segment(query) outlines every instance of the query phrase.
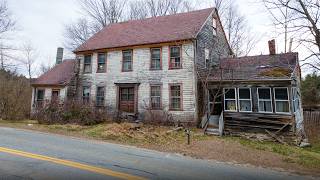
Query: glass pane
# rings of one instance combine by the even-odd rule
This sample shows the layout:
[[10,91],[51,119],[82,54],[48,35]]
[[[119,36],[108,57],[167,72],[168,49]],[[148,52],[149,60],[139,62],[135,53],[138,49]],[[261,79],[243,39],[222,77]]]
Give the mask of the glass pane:
[[240,100],[240,111],[252,111],[251,102],[250,100]]
[[126,71],[131,70],[131,66],[132,68],[131,63],[130,61],[125,61],[123,65],[123,70]]
[[161,68],[160,65],[160,59],[152,59],[151,64],[151,68],[154,69],[160,69]]
[[174,109],[180,109],[180,98],[172,98],[171,101],[171,108]]
[[235,99],[235,89],[225,89],[224,93],[225,91],[225,99]]
[[228,110],[232,111],[236,111],[236,101],[234,100],[225,100],[225,109]]
[[259,101],[259,112],[272,112],[271,101]]
[[276,104],[276,112],[289,112],[289,105],[288,101],[277,101]]
[[87,63],[84,67],[84,72],[91,72],[91,65],[89,63],[87,66]]
[[123,60],[126,61],[131,61],[132,59],[132,51],[123,51]]
[[160,86],[152,86],[151,89],[151,96],[160,96]]
[[160,59],[160,51],[161,53],[160,49],[152,49],[151,52],[151,58],[154,59]]
[[105,64],[98,64],[98,71],[101,71],[105,69]]
[[280,100],[288,100],[288,95],[287,88],[276,88],[275,91],[275,99]]
[[170,56],[173,57],[180,57],[180,47],[176,46],[174,47],[170,47]]
[[91,64],[91,55],[86,55],[84,58],[84,64]]
[[97,96],[104,96],[104,87],[98,87],[97,90]]
[[244,89],[240,88],[239,91],[239,98],[242,99],[251,99],[250,94],[250,89]]
[[38,90],[37,93],[37,100],[43,100],[44,98],[44,90]]
[[151,104],[152,108],[160,108],[160,97],[155,97],[151,98]]
[[90,88],[88,87],[83,87],[83,96],[89,96],[90,94]]
[[171,96],[180,96],[180,86],[171,86]]
[[98,63],[100,63],[104,64],[105,62],[105,54],[98,54]]
[[271,99],[270,93],[270,89],[262,89],[260,88],[258,89],[259,99]]

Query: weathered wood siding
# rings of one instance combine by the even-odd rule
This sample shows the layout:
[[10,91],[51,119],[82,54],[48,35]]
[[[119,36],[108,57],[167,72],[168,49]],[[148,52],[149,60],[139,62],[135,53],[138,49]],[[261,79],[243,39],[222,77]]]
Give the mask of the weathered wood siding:
[[193,43],[189,42],[182,45],[182,69],[169,70],[169,46],[162,46],[162,70],[150,70],[150,48],[133,48],[133,72],[122,72],[122,50],[116,50],[107,52],[106,73],[96,73],[97,67],[97,53],[92,53],[92,73],[87,74],[83,74],[83,66],[84,56],[79,54],[80,62],[80,74],[82,81],[82,85],[89,85],[91,88],[91,99],[95,101],[97,86],[103,86],[106,88],[105,99],[105,104],[108,109],[112,111],[117,110],[117,87],[114,83],[140,83],[138,90],[138,110],[141,115],[146,111],[145,106],[149,104],[150,94],[150,84],[158,83],[162,84],[162,106],[167,110],[169,106],[169,92],[168,85],[171,83],[181,83],[183,91],[183,111],[173,111],[169,112],[174,116],[179,116],[179,121],[187,120],[192,122],[195,118],[195,91],[194,68],[194,48]]

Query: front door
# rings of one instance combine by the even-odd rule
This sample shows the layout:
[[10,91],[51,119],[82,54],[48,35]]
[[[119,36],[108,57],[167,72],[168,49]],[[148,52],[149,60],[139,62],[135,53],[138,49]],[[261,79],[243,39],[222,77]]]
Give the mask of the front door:
[[209,114],[209,126],[216,128],[220,127],[219,126],[219,120],[222,110],[222,92],[217,89],[210,89],[209,92],[209,104],[208,108]]
[[120,87],[119,94],[119,110],[125,112],[134,113],[135,111],[135,88],[133,87]]

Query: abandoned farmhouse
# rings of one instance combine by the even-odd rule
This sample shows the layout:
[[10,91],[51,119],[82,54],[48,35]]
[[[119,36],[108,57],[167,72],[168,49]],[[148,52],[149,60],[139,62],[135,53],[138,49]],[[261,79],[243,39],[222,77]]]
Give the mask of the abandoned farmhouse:
[[166,111],[174,121],[188,122],[206,129],[208,132],[220,134],[230,131],[235,131],[267,129],[276,131],[285,129],[289,132],[294,132],[300,125],[303,119],[300,98],[300,70],[297,53],[276,54],[274,41],[269,42],[270,54],[235,58],[230,48],[217,12],[214,8],[190,12],[111,24],[102,29],[74,51],[77,59],[71,60],[62,60],[62,49],[58,49],[57,65],[32,83],[33,88],[32,101],[32,112],[45,103],[54,99],[62,103],[69,99],[75,97],[85,103],[90,102],[99,108],[104,108],[109,112],[118,112],[143,120],[150,117],[150,113]]

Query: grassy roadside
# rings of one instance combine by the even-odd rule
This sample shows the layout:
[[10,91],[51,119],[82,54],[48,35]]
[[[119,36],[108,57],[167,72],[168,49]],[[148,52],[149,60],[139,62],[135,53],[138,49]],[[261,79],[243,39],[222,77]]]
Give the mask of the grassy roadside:
[[304,149],[298,147],[288,146],[271,142],[259,142],[236,137],[217,137],[204,135],[200,129],[192,129],[191,141],[191,145],[187,145],[186,136],[184,131],[179,131],[169,132],[173,127],[167,127],[144,125],[136,129],[135,125],[128,123],[121,123],[123,124],[111,123],[102,124],[91,126],[81,126],[72,124],[62,125],[43,125],[39,124],[35,121],[22,121],[12,122],[0,120],[0,126],[27,129],[78,137],[82,137],[91,139],[100,140],[122,144],[132,145],[162,151],[179,153],[198,158],[205,159],[211,159],[221,161],[236,162],[242,164],[250,164],[264,167],[279,168],[301,173],[320,175],[320,143]]

